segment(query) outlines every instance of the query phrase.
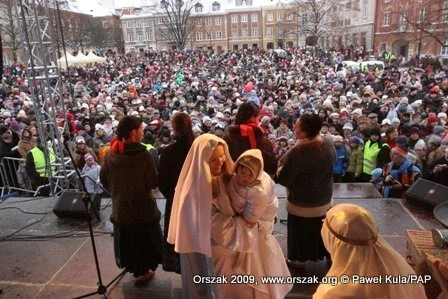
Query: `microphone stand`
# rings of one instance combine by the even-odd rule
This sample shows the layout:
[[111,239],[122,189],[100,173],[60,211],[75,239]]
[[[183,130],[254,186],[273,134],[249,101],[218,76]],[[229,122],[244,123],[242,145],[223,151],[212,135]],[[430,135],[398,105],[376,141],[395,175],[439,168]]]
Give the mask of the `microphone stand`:
[[85,184],[83,180],[80,172],[77,166],[75,165],[73,156],[68,145],[68,141],[64,142],[64,146],[74,167],[76,173],[82,187],[83,194],[82,199],[85,207],[90,236],[94,257],[98,280],[97,285],[98,287],[96,291],[84,294],[73,298],[73,299],[77,299],[89,297],[95,295],[95,294],[102,295],[106,298],[108,298],[107,293],[108,287],[112,285],[116,281],[124,276],[126,272],[125,268],[110,282],[106,285],[103,284],[99,263],[95,240],[92,225],[89,208],[89,204],[91,205],[98,221],[100,221],[99,214],[92,202],[90,195],[87,191]]

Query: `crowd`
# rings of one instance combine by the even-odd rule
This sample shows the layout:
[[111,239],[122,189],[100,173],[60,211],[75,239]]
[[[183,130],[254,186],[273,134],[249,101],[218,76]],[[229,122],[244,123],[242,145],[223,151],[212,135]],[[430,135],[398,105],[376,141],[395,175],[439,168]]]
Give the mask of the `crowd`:
[[[260,50],[243,50],[221,53],[198,51],[188,52],[143,52],[125,55],[108,54],[108,63],[69,69],[63,75],[63,98],[66,114],[58,111],[58,122],[66,140],[74,143],[75,165],[87,173],[101,164],[101,175],[93,180],[106,186],[112,194],[116,263],[134,273],[139,284],[152,277],[157,264],[163,263],[164,269],[182,274],[185,293],[195,298],[243,296],[262,298],[269,294],[279,298],[289,291],[290,285],[266,287],[248,283],[238,288],[196,285],[191,280],[196,275],[251,273],[255,275],[290,275],[272,232],[278,205],[272,186],[276,181],[288,188],[288,266],[301,268],[306,260],[326,260],[330,266],[335,258],[334,245],[323,228],[323,219],[335,237],[345,242],[342,231],[335,234],[328,211],[332,205],[332,182],[372,182],[385,197],[400,197],[420,176],[448,186],[447,110],[448,76],[444,70],[428,67],[423,73],[411,68],[401,71],[391,63],[383,72],[373,66],[356,73],[342,66],[343,55],[332,50],[317,58],[306,51],[290,50],[285,58]],[[14,156],[26,158],[25,170],[37,187],[46,175],[38,171],[38,165],[43,163],[36,127],[34,107],[23,68],[18,65],[6,69],[0,90],[1,103],[0,158]],[[158,228],[160,214],[149,191],[158,186],[167,199],[164,238]],[[150,250],[154,258],[138,265],[139,259],[129,259],[131,252],[140,257],[141,251],[133,252],[129,244]],[[131,190],[138,200],[135,206],[126,204],[124,190]],[[130,164],[140,171],[142,178],[137,182]],[[413,271],[400,265],[396,270]],[[146,163],[136,163],[137,156]],[[153,240],[150,245],[142,236]],[[119,167],[127,173],[117,173]]]

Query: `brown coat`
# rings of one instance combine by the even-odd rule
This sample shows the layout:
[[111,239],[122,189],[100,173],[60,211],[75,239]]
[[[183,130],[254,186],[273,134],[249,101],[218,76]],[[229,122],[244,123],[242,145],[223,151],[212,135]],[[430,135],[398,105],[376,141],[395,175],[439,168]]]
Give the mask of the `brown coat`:
[[152,156],[145,146],[139,143],[125,144],[124,153],[118,153],[111,150],[107,154],[101,166],[100,175],[100,180],[104,187],[111,193],[112,201],[112,207],[111,222],[122,225],[146,223],[160,219],[161,214],[157,206],[152,190],[157,187],[157,171]]

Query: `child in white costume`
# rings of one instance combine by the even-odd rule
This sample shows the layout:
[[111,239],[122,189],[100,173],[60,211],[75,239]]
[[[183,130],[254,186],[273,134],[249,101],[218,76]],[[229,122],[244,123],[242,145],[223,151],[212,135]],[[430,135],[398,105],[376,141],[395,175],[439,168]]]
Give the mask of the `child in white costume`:
[[234,174],[229,185],[229,196],[231,199],[232,207],[242,216],[249,226],[254,226],[260,220],[270,222],[274,222],[278,208],[278,200],[275,193],[275,184],[267,173],[263,171],[263,161],[261,151],[257,149],[252,149],[244,152],[234,164]]
[[[278,209],[278,200],[275,189],[275,183],[267,173],[263,171],[263,158],[260,150],[256,149],[252,149],[244,152],[234,164],[234,174],[230,182],[228,191],[232,206],[242,217],[250,228],[258,224],[258,238],[253,252],[245,253],[248,255],[258,255],[260,258],[248,258],[244,253],[240,253],[236,263],[240,269],[245,269],[245,274],[251,274],[256,276],[258,280],[258,289],[262,292],[266,292],[268,298],[283,298],[292,289],[292,284],[265,284],[264,286],[260,280],[260,276],[291,276],[286,264],[282,250],[272,233]],[[252,262],[255,260],[261,262],[261,264]]]

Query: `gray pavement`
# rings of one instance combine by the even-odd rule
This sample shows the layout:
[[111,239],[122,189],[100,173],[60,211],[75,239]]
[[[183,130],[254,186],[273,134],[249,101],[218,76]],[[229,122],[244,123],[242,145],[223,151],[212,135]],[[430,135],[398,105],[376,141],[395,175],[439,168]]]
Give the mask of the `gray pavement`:
[[[57,199],[53,197],[43,198],[16,198],[12,197],[0,204],[0,298],[70,298],[97,291],[98,277],[95,266],[91,242],[88,232],[88,226],[86,220],[78,220],[58,218],[51,211]],[[334,203],[350,202],[363,206],[372,212],[377,220],[380,232],[390,244],[404,256],[406,248],[406,239],[405,234],[407,229],[425,230],[442,226],[433,217],[431,211],[399,199],[382,199],[370,184],[334,184]],[[181,298],[182,290],[180,275],[165,272],[159,267],[155,276],[146,286],[135,288],[133,282],[133,278],[128,274],[107,289],[109,298]],[[109,199],[102,199],[101,221],[94,220],[95,242],[97,249],[102,280],[105,286],[121,271],[115,266],[113,250],[112,226],[109,220],[110,210]],[[291,269],[291,275],[302,276],[324,276],[328,268],[324,262],[318,263],[307,262],[304,270],[298,271]],[[296,284],[286,298],[310,298],[317,288],[317,284]],[[280,221],[275,226],[274,234],[286,254],[286,225]],[[277,185],[279,200],[279,219],[286,219],[285,202],[285,189]],[[165,202],[161,195],[157,194],[158,207],[163,211]]]

